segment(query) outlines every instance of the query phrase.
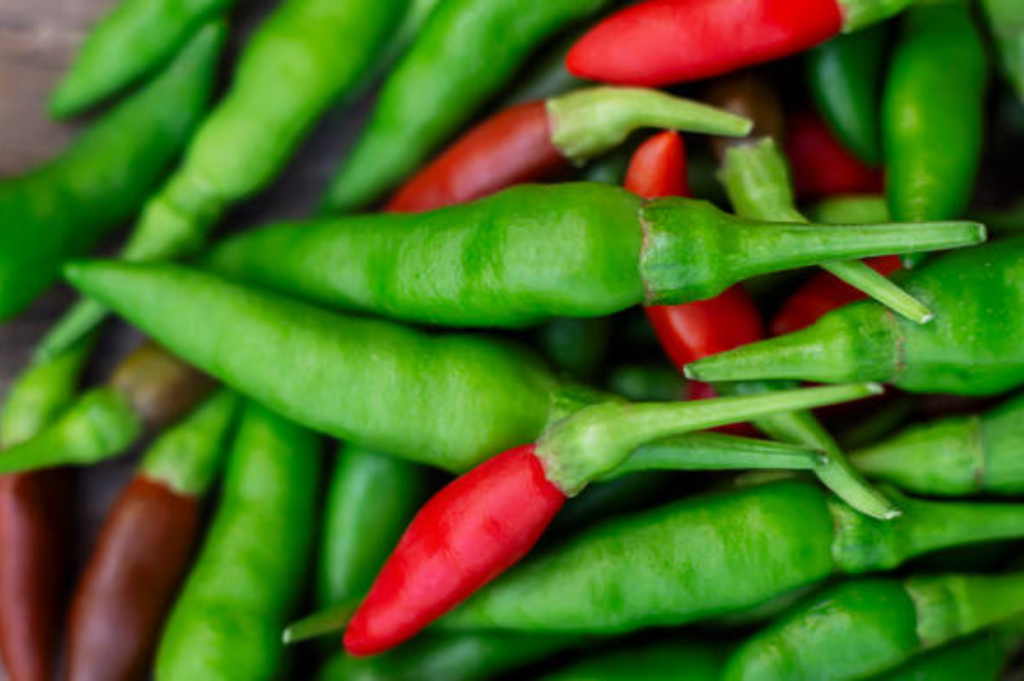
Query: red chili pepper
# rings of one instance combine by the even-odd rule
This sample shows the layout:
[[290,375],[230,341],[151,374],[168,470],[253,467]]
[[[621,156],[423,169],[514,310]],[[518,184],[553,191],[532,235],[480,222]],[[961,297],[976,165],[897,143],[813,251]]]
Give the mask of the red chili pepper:
[[0,477],[0,546],[4,547],[0,554],[0,650],[10,681],[48,681],[51,677],[62,603],[61,598],[70,515],[67,511],[72,492],[69,475],[65,469]]
[[[757,308],[743,289],[737,284],[711,299],[678,305],[645,307],[645,312],[668,357],[680,371],[689,362],[764,338],[763,325]],[[642,144],[634,154],[626,174],[625,188],[645,198],[669,196],[688,196],[686,156],[682,137],[675,132],[667,131],[654,136]],[[712,386],[690,386],[689,395],[691,399],[715,397]],[[724,432],[749,434],[754,431],[748,424],[723,427]]]
[[615,470],[642,444],[677,434],[743,420],[763,414],[834,403],[839,400],[860,398],[879,389],[871,386],[848,386],[799,390],[747,397],[691,402],[628,404],[610,402],[587,407],[552,425],[535,444],[517,447],[482,463],[441,490],[418,512],[347,627],[344,640],[346,650],[353,655],[373,655],[404,642],[524,557],[530,551],[566,501],[592,481]]
[[785,149],[791,168],[794,188],[800,198],[809,199],[842,194],[881,193],[884,186],[883,172],[865,165],[846,150],[832,133],[820,116],[810,112],[792,114],[788,119]]
[[[787,300],[772,321],[771,328],[773,335],[781,335],[804,328],[812,324],[825,314],[840,307],[867,298],[865,294],[826,272],[819,272],[813,276]],[[902,268],[901,259],[897,256],[882,256],[864,261],[873,269],[886,277]]]
[[393,212],[417,212],[468,202],[516,184],[545,179],[612,149],[638,128],[656,126],[727,135],[744,135],[750,124],[740,117],[700,104],[655,91],[642,89],[597,87],[576,91],[544,101],[521,104],[501,112],[472,129],[400,188],[384,209]]

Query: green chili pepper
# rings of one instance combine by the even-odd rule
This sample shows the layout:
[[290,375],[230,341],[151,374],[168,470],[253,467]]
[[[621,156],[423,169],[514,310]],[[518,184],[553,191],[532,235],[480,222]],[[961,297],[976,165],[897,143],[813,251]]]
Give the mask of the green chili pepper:
[[973,681],[997,681],[1003,678],[1002,673],[1011,654],[1020,643],[1019,635],[1010,635],[997,628],[966,639],[955,641],[934,651],[923,653],[913,658],[901,667],[873,678],[877,681],[962,681],[967,678]]
[[403,531],[429,492],[429,478],[424,468],[394,458],[377,454],[345,443],[340,449],[334,471],[329,482],[325,506],[317,581],[317,600],[320,607],[337,605],[363,596],[369,589],[377,573],[397,543]]
[[92,28],[70,68],[50,97],[49,108],[52,117],[63,118],[73,116],[97,105],[137,83],[169,61],[204,23],[225,14],[235,0],[189,0],[185,2],[136,0],[122,0],[119,4]]
[[541,353],[555,368],[565,372],[576,380],[592,380],[602,367],[607,353],[610,334],[610,322],[606,317],[582,318],[554,318],[544,323],[536,332],[537,344]]
[[218,273],[342,308],[378,313],[395,318],[442,325],[522,327],[555,316],[605,316],[639,303],[674,304],[713,297],[735,282],[757,275],[852,256],[858,257],[972,244],[984,238],[982,226],[974,223],[934,223],[908,228],[904,225],[818,226],[746,221],[728,215],[707,202],[672,197],[645,202],[624,189],[593,183],[569,183],[557,185],[522,185],[471,203],[418,214],[377,214],[282,225],[238,235],[214,251],[207,262]]
[[878,166],[883,162],[879,126],[882,69],[887,45],[888,25],[883,23],[849,34],[839,36],[828,41],[807,53],[806,72],[810,90],[818,109],[841,142],[855,155],[869,165]]
[[1015,0],[983,0],[982,5],[994,40],[996,52],[1002,69],[1007,79],[1019,98],[1024,99],[1024,6]]
[[859,679],[897,667],[916,654],[978,631],[1024,611],[1024,574],[1001,576],[950,575],[918,576],[906,580],[886,579],[867,579],[847,582],[825,591],[746,641],[730,658],[722,677],[724,681],[807,678],[812,679]]
[[[323,112],[345,94],[359,87],[384,44],[395,34],[412,0],[284,0],[249,41],[238,63],[232,86],[195,135],[180,166],[155,195],[150,197],[122,255],[132,261],[171,259],[199,251],[223,213],[232,205],[258,191],[270,182]],[[53,353],[99,324],[107,313],[99,304],[85,301],[73,308],[43,342],[39,352],[42,356]]]
[[220,504],[207,540],[175,606],[160,643],[155,670],[160,679],[233,679],[272,678],[280,674],[285,656],[279,633],[303,587],[302,577],[312,545],[319,463],[317,438],[259,406],[251,404],[246,408],[229,461]]
[[859,514],[813,485],[787,480],[719,495],[697,497],[607,522],[587,530],[552,551],[528,561],[500,577],[438,623],[448,629],[487,629],[605,633],[619,633],[649,626],[674,626],[747,608],[796,588],[823,580],[835,572],[854,573],[893,568],[910,557],[948,546],[1021,536],[1024,531],[1024,506],[923,501],[899,497],[903,516],[885,523]]
[[576,637],[568,637],[490,632],[472,632],[453,634],[441,632],[430,632],[411,641],[395,651],[376,656],[359,658],[339,652],[326,663],[317,675],[317,681],[420,681],[424,679],[443,679],[447,681],[474,681],[488,678],[540,660],[577,642]]
[[894,53],[884,93],[882,109],[882,134],[887,173],[887,195],[892,217],[897,220],[946,219],[962,214],[967,207],[972,194],[981,151],[984,101],[987,76],[984,46],[965,0],[937,0],[912,6],[906,13],[905,32]]
[[542,681],[719,681],[728,653],[728,647],[720,642],[667,641],[660,643],[625,648],[615,651],[586,656],[580,661],[541,677]]
[[64,260],[85,253],[105,235],[135,213],[185,143],[206,107],[211,95],[217,58],[225,35],[223,24],[211,24],[204,28],[161,75],[99,119],[60,157],[26,175],[0,182],[0,321],[19,312],[58,277]]
[[331,211],[352,211],[376,202],[462,125],[516,72],[536,46],[571,23],[587,19],[609,4],[611,0],[564,0],[557,2],[539,0],[448,0],[433,11],[415,42],[386,81],[369,124],[329,190],[324,206]]
[[969,395],[988,395],[1002,393],[1024,382],[1024,349],[1018,341],[1024,331],[1024,272],[1024,240],[1016,237],[947,255],[911,274],[904,280],[906,287],[938,313],[934,322],[924,326],[909,323],[871,302],[856,303],[831,312],[806,329],[706,358],[687,366],[687,376],[698,380],[721,381],[785,377],[819,381],[877,380],[891,383],[909,392],[939,392]]
[[986,492],[1004,495],[1014,495],[1024,493],[1024,467],[1020,454],[1024,441],[1024,396],[1019,396],[982,415],[948,417],[931,423],[911,426],[888,440],[856,453],[852,460],[861,471],[870,476],[892,482],[908,490],[929,495],[957,496]]

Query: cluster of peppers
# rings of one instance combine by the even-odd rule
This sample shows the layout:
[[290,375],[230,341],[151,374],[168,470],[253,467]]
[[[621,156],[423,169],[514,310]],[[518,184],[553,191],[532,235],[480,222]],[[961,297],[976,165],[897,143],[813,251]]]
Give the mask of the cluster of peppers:
[[[46,681],[63,649],[64,675],[76,680],[283,678],[291,667],[290,644],[344,630],[342,651],[306,650],[319,679],[481,679],[528,667],[549,679],[814,679],[996,678],[1024,637],[1024,573],[996,572],[1001,562],[892,573],[922,554],[1024,537],[1022,398],[907,424],[925,394],[994,397],[1024,386],[1024,238],[991,211],[997,239],[968,216],[982,159],[989,67],[982,21],[1016,107],[1024,103],[1024,4],[1009,0],[887,0],[643,0],[624,8],[609,0],[281,0],[242,48],[222,94],[214,91],[233,1],[122,0],[92,31],[49,103],[57,119],[105,108],[62,156],[23,176],[0,181],[0,321],[18,314],[62,275],[84,296],[46,335],[5,402],[0,427],[0,662],[11,681]],[[349,104],[379,80],[379,98],[312,220],[259,227],[207,244],[230,210],[270,185],[331,106]],[[64,599],[74,468],[120,456],[152,437],[135,473],[109,511],[70,599]],[[150,336],[97,387],[79,389],[109,310]],[[137,219],[119,260],[77,261],[129,219]],[[825,425],[859,420],[858,436],[836,438]],[[661,88],[705,80],[689,99]],[[327,470],[321,435],[341,442]],[[555,367],[527,346],[529,328]],[[307,595],[317,612],[293,620]],[[697,621],[720,634],[678,629]],[[759,65],[789,57],[776,73]]]

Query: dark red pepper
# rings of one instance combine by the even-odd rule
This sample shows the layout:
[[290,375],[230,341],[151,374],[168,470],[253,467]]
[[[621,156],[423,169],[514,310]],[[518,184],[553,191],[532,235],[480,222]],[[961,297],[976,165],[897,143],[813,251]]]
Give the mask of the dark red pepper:
[[794,186],[797,196],[803,199],[810,199],[841,194],[881,193],[884,187],[884,177],[882,172],[865,165],[844,148],[819,115],[809,112],[800,112],[789,115],[785,140],[785,150],[791,169]]

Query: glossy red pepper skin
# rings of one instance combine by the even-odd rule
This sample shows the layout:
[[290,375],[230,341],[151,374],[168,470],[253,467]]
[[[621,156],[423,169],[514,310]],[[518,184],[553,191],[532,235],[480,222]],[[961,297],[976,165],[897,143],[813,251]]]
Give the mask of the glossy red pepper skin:
[[72,493],[69,471],[57,469],[49,471],[0,477],[0,546],[18,548],[0,552],[0,647],[9,681],[49,681],[52,677],[60,623],[61,600],[69,532],[69,509]]
[[[866,295],[825,271],[814,275],[786,301],[772,321],[771,328],[772,335],[782,335],[810,326],[826,313],[854,302],[866,299]],[[902,268],[900,256],[882,256],[864,261],[873,269],[887,277]]]
[[513,185],[547,178],[569,166],[568,162],[552,142],[550,124],[545,101],[534,101],[511,107],[482,122],[458,140],[402,186],[386,204],[385,210],[392,212],[420,212],[472,201]]
[[419,511],[380,573],[368,595],[352,619],[344,637],[345,650],[355,656],[371,655],[400,644],[478,590],[528,553],[566,501],[566,495],[548,480],[532,444],[507,451],[481,464],[445,487]]
[[186,572],[200,527],[201,503],[196,497],[179,494],[160,482],[138,474],[123,492],[108,518],[73,600],[70,619],[67,679],[71,681],[124,681],[144,678],[150,665],[153,650],[168,611]]
[[800,199],[809,199],[842,194],[879,194],[884,188],[884,173],[865,165],[844,148],[818,115],[808,112],[800,112],[791,115],[787,120],[785,151],[791,168],[795,192]]
[[648,0],[614,13],[588,32],[575,44],[567,57],[567,69],[574,75],[586,79],[630,85],[661,86],[711,77],[803,51],[838,34],[842,29],[843,17],[835,0]]

